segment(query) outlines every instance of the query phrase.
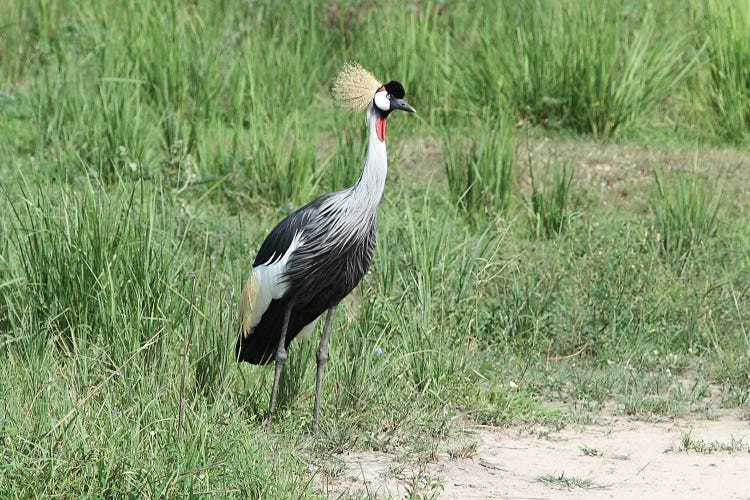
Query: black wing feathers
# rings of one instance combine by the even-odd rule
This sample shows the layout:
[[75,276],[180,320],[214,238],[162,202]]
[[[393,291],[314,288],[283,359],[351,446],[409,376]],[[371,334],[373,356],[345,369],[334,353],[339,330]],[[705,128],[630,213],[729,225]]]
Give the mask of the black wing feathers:
[[[273,300],[264,314],[260,322],[249,337],[244,339],[240,334],[236,346],[236,354],[238,361],[244,361],[254,364],[266,364],[274,360],[286,308],[289,302],[285,300]],[[286,348],[303,328],[321,314],[316,311],[298,311],[290,316],[285,344]]]
[[[296,337],[303,327],[313,321],[327,309],[341,300],[354,288],[366,273],[371,263],[375,246],[376,216],[365,217],[355,234],[340,233],[341,228],[330,223],[335,220],[338,207],[328,199],[338,193],[333,193],[319,198],[290,214],[273,229],[261,246],[253,265],[258,266],[280,258],[285,254],[297,232],[304,231],[305,242],[290,259],[284,273],[290,292],[283,297],[272,301],[253,330],[246,338],[240,336],[236,345],[237,359],[255,364],[263,364],[274,360],[286,308],[294,301],[286,336],[286,346]],[[339,238],[338,242],[325,241],[333,235]]]
[[267,263],[272,258],[275,260],[281,257],[290,246],[294,236],[297,232],[311,222],[318,214],[325,200],[332,195],[328,194],[320,197],[306,205],[296,210],[280,222],[265,239],[260,248],[253,264],[253,267]]

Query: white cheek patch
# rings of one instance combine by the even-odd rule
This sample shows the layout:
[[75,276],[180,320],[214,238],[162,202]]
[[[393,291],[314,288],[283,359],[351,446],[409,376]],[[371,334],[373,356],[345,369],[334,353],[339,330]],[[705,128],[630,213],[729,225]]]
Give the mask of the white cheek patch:
[[387,112],[390,108],[390,101],[387,97],[387,91],[380,91],[375,94],[374,101],[375,105],[380,109]]

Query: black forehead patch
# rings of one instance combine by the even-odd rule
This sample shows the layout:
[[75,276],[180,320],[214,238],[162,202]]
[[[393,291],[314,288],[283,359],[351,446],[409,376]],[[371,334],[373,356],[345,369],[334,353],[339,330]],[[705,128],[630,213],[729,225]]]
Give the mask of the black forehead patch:
[[391,81],[384,86],[388,93],[397,98],[402,99],[405,95],[405,91],[403,86],[400,82],[396,81]]

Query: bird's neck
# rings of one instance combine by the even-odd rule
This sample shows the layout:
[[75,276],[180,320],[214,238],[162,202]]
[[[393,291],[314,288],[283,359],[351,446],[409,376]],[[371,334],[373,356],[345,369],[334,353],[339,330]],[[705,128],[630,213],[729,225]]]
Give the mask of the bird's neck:
[[387,154],[385,140],[385,119],[375,110],[371,104],[367,111],[366,118],[368,133],[368,145],[362,174],[352,189],[355,195],[361,202],[372,208],[377,208],[383,195],[387,171]]

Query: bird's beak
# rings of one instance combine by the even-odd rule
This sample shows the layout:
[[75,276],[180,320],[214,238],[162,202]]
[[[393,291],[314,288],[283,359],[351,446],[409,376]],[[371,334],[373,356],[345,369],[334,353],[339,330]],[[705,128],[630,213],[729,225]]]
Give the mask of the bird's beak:
[[396,98],[391,100],[391,110],[401,110],[412,113],[416,113],[416,110],[404,100]]

